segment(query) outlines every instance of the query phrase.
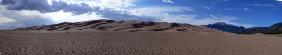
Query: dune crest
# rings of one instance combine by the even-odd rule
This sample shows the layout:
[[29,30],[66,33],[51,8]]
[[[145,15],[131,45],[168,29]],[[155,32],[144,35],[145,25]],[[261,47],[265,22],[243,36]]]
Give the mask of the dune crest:
[[21,28],[15,30],[26,30],[24,31],[33,30],[38,30],[55,31],[59,31],[76,30],[85,30],[102,31],[127,31],[131,32],[146,31],[157,31],[174,32],[222,32],[214,29],[213,29],[202,26],[198,26],[187,24],[175,23],[157,22],[150,22],[132,21],[123,21],[105,20],[91,20],[93,21],[78,22],[74,23],[66,22],[52,25],[34,26],[35,27]]

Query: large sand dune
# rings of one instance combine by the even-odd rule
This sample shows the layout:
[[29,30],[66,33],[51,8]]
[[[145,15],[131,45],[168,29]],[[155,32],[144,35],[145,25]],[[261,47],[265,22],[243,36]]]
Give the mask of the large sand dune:
[[0,34],[0,49],[1,55],[282,55],[282,38],[262,35],[240,35],[221,33],[207,33],[173,32],[93,32],[89,31],[73,32],[40,32],[34,31],[32,32],[28,31],[20,32],[2,31]]

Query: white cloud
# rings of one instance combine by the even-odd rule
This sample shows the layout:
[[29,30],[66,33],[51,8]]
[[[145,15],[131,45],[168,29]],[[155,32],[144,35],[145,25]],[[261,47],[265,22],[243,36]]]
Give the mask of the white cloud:
[[163,2],[170,3],[175,3],[171,0],[162,0]]
[[201,18],[200,18],[196,15],[176,15],[166,14],[164,18],[161,19],[162,22],[168,22],[183,23],[187,23],[195,25],[205,25],[214,23],[219,22],[227,22],[228,23],[237,18],[231,17],[226,17],[228,16],[224,17],[210,16],[209,17]]
[[114,10],[123,11],[127,9],[129,7],[135,6],[135,4],[133,4],[135,0],[47,0],[50,5],[52,5],[52,1],[59,1],[66,2],[68,4],[83,4],[81,3],[86,4],[92,7],[98,7],[102,9],[102,10],[106,9],[110,9]]
[[0,24],[11,23],[11,22],[15,22],[15,20],[11,18],[5,17],[0,15]]
[[252,11],[248,8],[243,8],[244,11]]
[[30,26],[39,25],[50,24],[53,22],[49,21],[49,20],[47,16],[41,15],[43,14],[38,11],[24,10],[19,11],[15,10],[7,10],[5,7],[5,6],[0,5],[0,29],[8,29],[17,28]]
[[223,9],[221,10],[230,11],[252,11],[252,9],[248,8],[226,8],[228,9]]
[[203,8],[208,10],[212,10],[212,8],[207,6],[204,6]]
[[58,11],[60,12],[55,12],[43,14],[51,18],[54,22],[58,23],[63,22],[78,22],[85,21],[94,20],[103,19],[107,19],[100,16],[102,15],[97,15],[95,12],[83,14],[77,15],[73,14],[69,12],[68,12]]
[[282,0],[275,0],[281,2]]
[[[108,19],[101,16],[104,16],[101,14],[97,14],[98,10],[97,12],[91,12],[77,15],[70,12],[65,12],[61,11],[55,12],[46,13],[42,13],[36,10],[10,10],[6,9],[4,5],[0,5],[0,27],[1,25],[0,29],[7,29],[23,27],[38,25],[52,24],[56,23],[65,22],[77,22],[93,20],[102,19]],[[69,4],[83,4],[81,3],[87,4],[92,7],[95,8],[96,8],[98,7],[102,9],[100,11],[105,10],[109,10],[108,9],[115,11],[126,11],[129,7],[134,6],[133,2],[135,1],[133,0],[47,0],[50,5],[52,5],[52,2],[55,1],[60,1],[65,2]],[[106,14],[105,16],[107,16]]]
[[[211,15],[207,17],[202,18],[197,15],[193,14],[184,14],[180,12],[182,12],[186,11],[187,12],[193,12],[193,9],[189,8],[181,7],[169,7],[171,8],[163,7],[143,7],[145,8],[140,8],[134,9],[129,11],[130,14],[133,15],[147,17],[151,17],[155,18],[152,20],[155,20],[159,22],[165,22],[182,23],[186,23],[196,25],[203,25],[212,24],[218,22],[227,22],[225,23],[236,25],[238,26],[251,27],[255,25],[242,24],[234,22],[234,20],[238,19],[236,17],[228,16],[219,16]],[[180,13],[181,14],[174,14],[176,13]]]
[[[11,18],[6,17],[1,14],[2,13],[6,11],[6,8],[5,10],[3,6],[0,6],[0,24],[9,23],[11,22],[15,22],[15,20]],[[2,0],[0,0],[0,1],[1,1]]]
[[47,13],[42,13],[38,11],[34,10],[8,10],[4,7],[6,6],[0,6],[0,30],[3,29],[7,29],[18,28],[31,26],[38,25],[45,25],[57,23],[64,22],[77,22],[93,20],[102,19],[106,19],[102,17],[100,16],[102,15],[97,15],[95,12],[82,14],[78,15],[76,15],[70,12],[63,12],[63,11]]
[[[249,6],[256,6],[269,7],[275,7],[275,5],[273,4],[262,4],[256,3],[258,4],[249,4]],[[282,0],[281,0],[281,1],[282,1]]]
[[[77,15],[70,12],[65,12],[61,11],[48,13],[42,13],[38,11],[32,10],[23,10],[19,11],[15,10],[5,10],[7,9],[3,10],[3,12],[0,11],[0,17],[4,17],[7,16],[5,17],[10,17],[10,19],[8,19],[6,18],[7,22],[8,20],[13,21],[12,19],[16,19],[17,23],[18,22],[21,20],[31,20],[36,18],[37,19],[51,19],[49,20],[56,22],[54,23],[67,22],[78,22],[91,20],[104,19],[106,19],[100,16],[102,15],[97,15],[95,12],[82,14]],[[4,14],[13,14],[15,15],[7,15]],[[5,15],[6,16],[2,16],[4,15]]]
[[167,14],[165,13],[176,12],[191,11],[193,11],[193,9],[185,7],[144,7],[142,8],[138,8],[132,9],[128,11],[131,15],[141,16],[145,16],[158,17],[162,17],[162,15]]

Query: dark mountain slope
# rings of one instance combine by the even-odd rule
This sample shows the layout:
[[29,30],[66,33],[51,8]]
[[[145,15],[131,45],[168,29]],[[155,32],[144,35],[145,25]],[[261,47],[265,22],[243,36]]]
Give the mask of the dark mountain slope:
[[207,27],[216,29],[228,32],[242,34],[246,33],[249,31],[247,29],[241,26],[241,27],[236,26],[224,23],[225,22],[217,22],[219,23],[211,24],[207,25]]
[[282,34],[282,23],[277,23],[269,27],[259,27],[247,28],[247,29],[241,26],[241,27],[236,26],[224,23],[225,22],[217,22],[219,23],[211,24],[207,25],[207,27],[216,29],[228,32],[240,34],[252,34],[256,33],[271,34]]

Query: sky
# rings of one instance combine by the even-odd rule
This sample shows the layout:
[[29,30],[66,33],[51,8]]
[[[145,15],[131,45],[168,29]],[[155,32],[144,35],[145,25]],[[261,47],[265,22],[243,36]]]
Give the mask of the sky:
[[265,27],[270,26],[275,23],[282,22],[282,0],[0,0],[0,29],[9,29],[34,26],[54,24],[64,22],[78,22],[85,21],[102,19],[121,20],[128,20],[151,21],[159,22],[182,23],[186,23],[196,25],[205,25],[214,23],[219,22],[223,22],[234,25],[239,26],[243,26],[248,28],[253,27]]

